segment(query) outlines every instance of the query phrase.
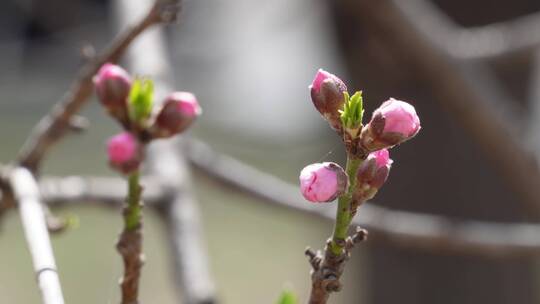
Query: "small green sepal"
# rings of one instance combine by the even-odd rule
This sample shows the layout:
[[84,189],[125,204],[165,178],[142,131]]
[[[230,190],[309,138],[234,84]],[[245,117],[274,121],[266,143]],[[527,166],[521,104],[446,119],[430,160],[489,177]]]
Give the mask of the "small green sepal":
[[298,301],[296,296],[292,291],[288,290],[284,290],[281,294],[276,304],[298,304]]
[[348,92],[344,92],[344,99],[345,97],[344,108],[340,112],[340,116],[342,124],[344,129],[349,131],[350,134],[356,136],[362,126],[362,120],[364,111],[363,106],[362,91],[357,91],[351,96],[349,96]]
[[152,110],[154,87],[153,81],[149,79],[135,79],[131,88],[129,96],[129,112],[131,120],[140,124],[150,117]]

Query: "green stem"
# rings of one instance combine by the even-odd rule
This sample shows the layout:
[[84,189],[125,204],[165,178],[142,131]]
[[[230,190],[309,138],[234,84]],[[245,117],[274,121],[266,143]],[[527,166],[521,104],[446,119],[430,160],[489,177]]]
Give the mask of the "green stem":
[[141,194],[142,190],[139,183],[140,175],[139,170],[135,170],[132,174],[129,175],[128,182],[128,189],[127,206],[124,215],[125,228],[129,231],[132,231],[139,227],[140,225],[142,215],[142,211]]
[[139,284],[143,262],[142,245],[142,209],[143,205],[141,199],[142,188],[139,183],[140,175],[138,169],[128,176],[128,193],[125,207],[123,212],[124,224],[124,228],[117,244],[117,249],[123,259],[124,265],[124,274],[121,280],[122,299],[121,304],[138,304]]
[[356,185],[356,172],[362,161],[362,159],[354,158],[349,155],[347,157],[346,172],[349,178],[349,187],[346,193],[339,197],[338,201],[338,205],[335,225],[330,248],[333,254],[339,255],[343,252],[345,240],[348,233],[348,229],[352,219],[350,207],[354,190]]

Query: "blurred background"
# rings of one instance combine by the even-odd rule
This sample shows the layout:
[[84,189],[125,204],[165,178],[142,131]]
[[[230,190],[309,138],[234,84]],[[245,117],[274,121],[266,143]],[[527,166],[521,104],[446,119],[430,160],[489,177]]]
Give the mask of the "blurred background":
[[[344,152],[339,139],[312,106],[307,87],[320,66],[342,77],[351,91],[363,90],[367,117],[385,99],[393,97],[412,102],[421,118],[422,130],[414,140],[391,151],[394,164],[389,181],[375,199],[377,205],[392,209],[503,223],[532,223],[540,220],[540,191],[536,158],[540,145],[540,53],[535,49],[540,42],[540,2],[529,0],[499,1],[477,0],[285,1],[229,0],[225,1],[185,0],[179,24],[165,28],[171,68],[175,75],[174,89],[196,92],[205,113],[189,134],[215,149],[296,185],[299,171],[307,164],[319,161],[334,161],[344,164]],[[100,51],[118,31],[109,0],[6,0],[0,11],[0,134],[0,163],[14,159],[30,130],[67,89],[83,62],[80,49],[89,43]],[[302,252],[307,245],[319,249],[331,232],[331,222],[273,206],[208,178],[203,172],[193,170],[193,182],[201,212],[211,272],[216,283],[220,303],[273,303],[285,286],[306,300],[309,289],[309,266]],[[462,303],[540,303],[537,258],[528,256],[466,255],[443,249],[428,251],[379,239],[358,246],[346,271],[343,292],[332,297],[331,303]],[[119,301],[118,279],[123,269],[113,245],[121,228],[120,213],[88,204],[82,207],[54,209],[55,214],[79,216],[79,227],[52,238],[67,303],[115,303]],[[93,99],[82,113],[92,122],[89,131],[81,135],[70,136],[57,145],[44,164],[44,175],[116,175],[107,167],[103,142],[119,129]],[[12,210],[0,218],[0,303],[40,303],[40,299],[18,214]],[[148,260],[143,269],[142,303],[177,303],[163,224],[149,208],[145,224],[145,250]]]

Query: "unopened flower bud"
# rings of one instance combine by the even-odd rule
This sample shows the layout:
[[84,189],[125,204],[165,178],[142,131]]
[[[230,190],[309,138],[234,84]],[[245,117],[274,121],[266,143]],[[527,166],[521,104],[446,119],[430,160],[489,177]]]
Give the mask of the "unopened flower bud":
[[106,107],[110,114],[123,122],[127,120],[127,100],[130,90],[132,81],[128,73],[119,66],[109,63],[105,63],[99,70],[93,80],[99,100]]
[[391,98],[382,104],[379,108],[374,111],[370,122],[363,128],[360,143],[363,149],[368,152],[375,151],[383,148],[387,148],[401,143],[415,136],[419,131],[421,127],[419,118],[413,106],[406,102]]
[[387,180],[393,161],[389,158],[389,153],[387,149],[383,149],[370,153],[366,159],[357,170],[356,183],[355,198],[361,201],[371,199]]
[[329,202],[334,200],[346,191],[348,184],[348,177],[342,167],[335,163],[329,162],[325,162],[323,163],[317,163],[306,166],[300,173],[300,190],[306,200],[313,202]]
[[153,136],[158,138],[169,137],[186,130],[202,112],[196,98],[192,93],[186,92],[175,92],[168,96],[164,104],[157,117],[151,132]]
[[138,141],[130,132],[123,132],[110,138],[107,143],[107,153],[110,165],[114,168],[126,174],[131,172],[138,168],[141,160],[141,153]]
[[344,100],[344,94],[347,90],[346,86],[340,78],[326,71],[319,69],[310,87],[311,94],[311,98],[315,107],[328,122],[333,129],[338,130],[342,130],[339,110],[343,108]]

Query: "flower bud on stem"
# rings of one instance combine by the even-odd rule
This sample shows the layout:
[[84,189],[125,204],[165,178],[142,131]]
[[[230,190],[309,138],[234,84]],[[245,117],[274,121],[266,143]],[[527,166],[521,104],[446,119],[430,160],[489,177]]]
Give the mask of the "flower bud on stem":
[[348,184],[348,176],[338,164],[330,162],[323,163],[317,163],[306,166],[301,172],[300,177],[300,185],[301,191],[305,199],[311,202],[318,203],[329,202],[333,201],[340,196],[346,191]]
[[123,217],[124,227],[116,246],[124,261],[124,274],[121,281],[122,304],[137,304],[140,275],[143,264],[142,243],[142,210],[143,204],[141,200],[142,188],[139,181],[140,175],[140,166],[143,160],[145,145],[153,139],[170,137],[186,130],[201,113],[201,109],[194,95],[188,92],[175,92],[170,95],[157,113],[154,109],[154,83],[148,78],[136,78],[132,82],[128,73],[119,66],[111,64],[105,64],[100,69],[94,80],[96,91],[100,101],[110,114],[122,124],[124,131],[110,138],[107,144],[107,156],[111,167],[128,177],[128,192],[126,204],[123,210]]
[[99,70],[93,80],[99,100],[109,113],[113,117],[119,121],[123,126],[127,125],[128,121],[127,99],[131,88],[132,82],[130,75],[122,68],[117,65],[106,63]]
[[316,74],[314,80],[310,86],[311,98],[315,107],[326,120],[327,120],[331,127],[339,133],[341,133],[342,127],[339,110],[342,109],[344,102],[345,102],[344,93],[346,93],[347,89],[343,81],[336,76],[322,69],[319,69]]
[[187,92],[172,92],[166,99],[156,118],[155,122],[150,129],[150,133],[153,138],[165,138],[173,136],[184,131],[201,115],[202,111],[194,94]]
[[392,147],[410,139],[418,133],[421,127],[419,118],[413,106],[409,103],[392,98],[390,98],[377,109],[373,112],[371,120],[362,130],[360,144],[361,148],[367,152],[371,152],[386,148]]
[[137,139],[129,132],[122,132],[110,138],[107,144],[107,155],[109,160],[109,164],[112,168],[117,170],[126,175],[134,171],[138,170],[142,157],[142,148]]
[[353,195],[353,200],[361,202],[369,200],[373,198],[377,192],[383,185],[387,179],[390,171],[391,165],[393,162],[389,157],[389,153],[387,149],[384,149],[370,153],[367,158],[358,169],[357,174],[357,186]]

